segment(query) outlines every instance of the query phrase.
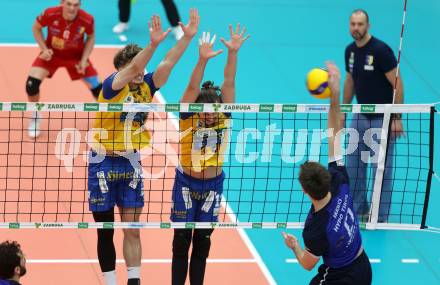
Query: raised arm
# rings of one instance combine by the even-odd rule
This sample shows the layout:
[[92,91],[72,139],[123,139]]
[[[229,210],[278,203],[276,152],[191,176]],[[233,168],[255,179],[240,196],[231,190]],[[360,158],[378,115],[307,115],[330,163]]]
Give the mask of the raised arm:
[[340,72],[337,66],[334,63],[328,62],[326,63],[329,75],[328,83],[331,91],[330,104],[330,108],[328,116],[328,127],[329,135],[328,142],[329,150],[328,154],[329,158],[333,158],[336,159],[342,156],[341,148],[340,131],[342,129],[341,120],[340,121],[341,116],[340,103],[339,99],[340,95]]
[[164,32],[162,28],[161,21],[159,16],[153,15],[149,24],[150,38],[150,42],[142,51],[137,54],[129,64],[116,74],[112,84],[112,90],[118,90],[122,89],[125,85],[132,81],[135,77],[144,72],[145,67],[152,57],[157,47],[166,37],[170,31],[170,29]]
[[187,48],[198,30],[200,19],[197,9],[190,9],[190,18],[189,23],[185,26],[183,23],[179,22],[179,24],[183,31],[184,35],[171,50],[167,53],[165,57],[159,65],[153,75],[153,79],[155,86],[159,88],[164,85],[167,81],[170,75],[172,70]]
[[199,58],[197,63],[193,71],[188,85],[180,101],[182,103],[191,103],[195,102],[199,93],[200,89],[200,85],[202,81],[205,69],[208,61],[212,58],[223,52],[223,50],[214,51],[213,48],[214,42],[215,44],[216,35],[213,36],[211,40],[210,33],[203,32],[202,36],[199,40]]
[[227,62],[224,71],[224,81],[221,90],[223,95],[223,99],[225,103],[235,103],[235,81],[237,66],[237,55],[238,51],[242,45],[249,37],[249,35],[245,36],[246,28],[240,31],[240,24],[237,24],[235,32],[234,33],[232,25],[229,25],[230,36],[230,40],[226,41],[225,39],[221,38],[221,40],[225,45],[228,49],[228,53]]

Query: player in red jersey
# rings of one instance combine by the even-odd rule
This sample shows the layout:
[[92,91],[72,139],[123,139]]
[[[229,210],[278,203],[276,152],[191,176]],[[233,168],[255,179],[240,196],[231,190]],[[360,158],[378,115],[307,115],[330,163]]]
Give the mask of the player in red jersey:
[[[65,67],[67,70],[71,79],[76,80],[81,79],[88,87],[96,99],[99,95],[102,85],[99,79],[96,71],[89,59],[95,43],[94,26],[94,17],[80,8],[81,0],[62,0],[60,5],[46,9],[36,20],[32,28],[34,37],[40,48],[41,52],[34,61],[28,75],[26,82],[26,91],[30,102],[39,102],[39,86],[46,77],[52,77],[58,68]],[[39,127],[40,119],[38,113],[33,112],[28,129],[30,137],[37,137],[40,133]],[[47,27],[47,38],[44,40],[43,27]]]

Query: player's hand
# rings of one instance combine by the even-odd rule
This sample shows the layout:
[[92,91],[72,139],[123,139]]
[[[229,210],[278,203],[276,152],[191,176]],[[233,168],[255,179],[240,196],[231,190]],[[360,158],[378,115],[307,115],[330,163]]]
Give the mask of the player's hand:
[[87,61],[86,62],[80,61],[79,63],[75,65],[75,67],[77,71],[79,74],[83,74],[84,76],[85,72],[85,71],[88,65],[89,65]]
[[327,70],[329,75],[328,82],[329,87],[331,91],[332,95],[339,96],[340,92],[340,85],[341,75],[339,70],[337,66],[333,62],[329,61],[326,62]]
[[171,30],[169,27],[165,32],[164,32],[162,28],[160,17],[154,14],[151,18],[150,22],[148,24],[149,27],[150,37],[151,44],[156,46],[160,44],[167,36]]
[[286,246],[292,249],[293,250],[299,245],[298,240],[296,237],[290,234],[283,232],[282,233]]
[[51,49],[45,49],[40,53],[39,58],[40,58],[46,61],[50,61],[52,58],[53,54],[53,50]]
[[393,139],[397,139],[403,136],[404,137],[406,137],[403,127],[402,120],[400,119],[394,119],[392,120],[391,131],[391,136]]
[[228,41],[227,41],[223,38],[221,38],[221,40],[226,47],[228,48],[229,52],[237,52],[245,41],[251,36],[247,35],[244,35],[246,31],[246,28],[244,28],[240,32],[240,24],[237,24],[236,28],[234,33],[232,25],[229,25],[230,36],[230,40]]
[[192,38],[195,36],[198,30],[199,23],[200,21],[200,17],[197,9],[190,9],[190,19],[187,25],[185,25],[181,22],[179,22],[179,24],[183,31],[185,36]]
[[211,40],[211,37],[210,32],[204,32],[203,31],[202,36],[199,40],[199,55],[201,59],[207,60],[214,57],[223,52],[223,50],[214,51],[213,48],[214,42],[215,44],[216,35],[214,35]]

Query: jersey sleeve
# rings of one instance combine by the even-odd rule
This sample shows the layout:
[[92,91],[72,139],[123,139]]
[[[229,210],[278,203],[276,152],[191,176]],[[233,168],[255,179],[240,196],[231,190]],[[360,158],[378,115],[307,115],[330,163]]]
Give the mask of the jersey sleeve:
[[90,18],[90,22],[88,23],[87,24],[85,28],[85,32],[87,35],[91,35],[94,34],[94,19],[91,15]]
[[343,163],[342,159],[339,160],[330,162],[328,166],[328,170],[331,176],[331,187],[332,191],[339,189],[339,186],[345,184],[349,184],[349,178],[345,165],[343,165]]
[[381,45],[377,52],[378,54],[378,63],[380,70],[384,73],[386,73],[397,67],[397,60],[392,50],[388,45],[384,44],[385,45]]
[[345,50],[344,58],[345,62],[345,69],[347,73],[350,73],[349,64],[350,48],[350,46],[347,46]]
[[37,22],[43,27],[44,27],[48,26],[49,22],[49,16],[48,9],[47,9],[41,13],[36,19]]
[[154,72],[151,72],[144,75],[144,82],[149,86],[151,93],[152,97],[154,97],[155,92],[159,90],[160,89],[156,87],[153,80],[153,76]]
[[110,100],[118,95],[122,89],[120,90],[113,90],[112,88],[112,84],[117,72],[116,72],[112,74],[103,81],[102,92],[104,99],[109,100]]

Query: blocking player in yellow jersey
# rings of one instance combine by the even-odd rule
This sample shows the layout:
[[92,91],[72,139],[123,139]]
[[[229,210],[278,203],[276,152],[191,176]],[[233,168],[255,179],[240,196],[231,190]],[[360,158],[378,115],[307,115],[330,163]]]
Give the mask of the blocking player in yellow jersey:
[[[223,151],[226,147],[227,131],[230,121],[230,114],[224,113],[180,113],[180,164],[177,168],[172,197],[173,203],[171,218],[172,222],[217,222],[225,175],[222,169],[223,159]],[[220,39],[228,49],[227,63],[224,72],[224,81],[221,88],[214,86],[213,82],[207,81],[200,87],[206,66],[208,61],[222,52],[222,50],[214,51],[213,46],[216,36],[210,37],[210,33],[204,33],[199,42],[199,59],[181,101],[183,103],[235,103],[235,78],[237,66],[237,54],[244,41],[250,36],[244,36],[245,29],[241,30],[238,24],[235,31],[230,25],[230,40]],[[206,261],[210,251],[212,229],[195,229],[193,233],[192,229],[175,229],[173,243],[172,276],[172,285],[185,284],[188,268],[188,253],[191,241],[193,244],[189,270],[190,284],[203,284]]]
[[[138,222],[144,205],[142,171],[140,163],[140,149],[150,146],[150,135],[145,125],[149,113],[103,112],[97,114],[94,126],[95,132],[91,155],[89,159],[88,175],[89,207],[96,222],[114,222],[114,205],[118,206],[122,222]],[[197,10],[190,10],[190,22],[186,25],[180,24],[184,35],[168,53],[154,72],[144,74],[145,68],[157,47],[165,38],[170,30],[163,32],[159,16],[152,16],[149,26],[150,30],[150,43],[143,49],[135,45],[128,45],[117,53],[114,59],[114,65],[117,71],[104,80],[102,91],[97,101],[105,103],[150,103],[156,91],[167,82],[172,69],[181,57],[198,30],[199,18]],[[141,244],[139,229],[124,229],[123,251],[128,273],[128,285],[140,284]],[[116,280],[115,268],[116,258],[112,229],[98,229],[98,259],[107,285],[116,285]]]

